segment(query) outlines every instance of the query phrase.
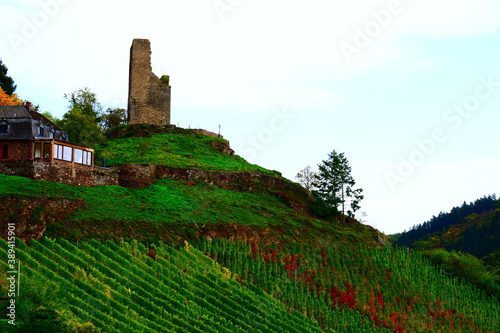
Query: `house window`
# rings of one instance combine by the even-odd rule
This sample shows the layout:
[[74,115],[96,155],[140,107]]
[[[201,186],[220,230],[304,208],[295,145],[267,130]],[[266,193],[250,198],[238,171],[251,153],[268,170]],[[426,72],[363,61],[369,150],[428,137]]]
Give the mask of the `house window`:
[[0,123],[0,135],[3,134],[9,134],[9,125],[5,120],[1,120]]
[[1,154],[0,157],[3,158],[8,158],[8,150],[9,146],[7,144],[3,144],[1,148],[3,149],[0,150]]
[[63,146],[61,145],[55,144],[54,147],[54,158],[63,160]]
[[83,164],[83,150],[79,149],[75,149],[74,152],[74,162],[76,163]]
[[50,132],[50,138],[53,139],[55,138],[55,132],[56,131],[52,130]]
[[91,152],[80,149],[75,149],[74,152],[74,162],[77,163],[87,165],[92,165],[92,154]]
[[34,158],[41,158],[42,154],[42,144],[40,143],[35,143],[35,147]]
[[72,159],[73,151],[71,147],[63,146],[64,145],[55,144],[54,147],[54,158],[65,161],[72,162]]
[[63,160],[65,161],[72,162],[72,158],[73,150],[71,147],[63,146]]
[[92,164],[92,152],[86,151],[84,153],[84,164],[91,166]]
[[44,143],[43,146],[43,158],[50,158],[51,156],[51,144],[49,143]]
[[39,128],[39,137],[44,137],[44,128],[45,127],[41,126]]

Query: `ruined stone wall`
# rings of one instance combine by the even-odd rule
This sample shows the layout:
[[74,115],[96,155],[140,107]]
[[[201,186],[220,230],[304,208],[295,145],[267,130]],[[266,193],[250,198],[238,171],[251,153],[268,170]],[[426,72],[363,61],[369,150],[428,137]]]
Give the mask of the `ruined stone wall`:
[[55,161],[51,162],[45,161],[29,161],[27,162],[0,162],[0,174],[19,176],[25,177],[33,179],[60,183],[64,184],[90,187],[108,185],[118,185],[118,172],[112,170],[108,172],[104,171],[95,171],[90,167],[76,164],[72,166],[71,163],[67,163],[60,161]]
[[71,166],[71,164],[62,162],[45,162],[33,161],[34,179],[62,183],[69,185],[86,186],[93,186],[93,177],[92,168],[78,165]]
[[165,76],[160,79],[152,72],[151,59],[151,48],[150,41],[146,39],[134,39],[131,47],[130,56],[129,83],[128,114],[128,123],[148,123],[158,125],[170,125],[170,93],[171,89],[168,80],[168,76]]
[[218,138],[223,138],[223,136],[218,134],[217,133],[202,129],[193,129],[194,132],[207,136]]

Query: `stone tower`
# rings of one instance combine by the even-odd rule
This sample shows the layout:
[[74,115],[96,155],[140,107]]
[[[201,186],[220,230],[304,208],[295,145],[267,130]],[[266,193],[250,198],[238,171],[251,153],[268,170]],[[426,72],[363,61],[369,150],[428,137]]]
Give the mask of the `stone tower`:
[[128,124],[141,123],[146,123],[158,125],[170,125],[170,111],[171,89],[169,82],[169,77],[165,75],[159,78],[152,72],[151,59],[151,48],[150,41],[146,39],[134,39],[131,47],[130,56],[129,83],[128,110],[128,115],[127,120]]

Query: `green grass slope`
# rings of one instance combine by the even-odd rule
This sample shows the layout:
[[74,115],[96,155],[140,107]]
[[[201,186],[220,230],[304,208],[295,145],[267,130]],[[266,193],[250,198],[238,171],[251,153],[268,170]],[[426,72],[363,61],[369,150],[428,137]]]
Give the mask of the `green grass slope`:
[[172,168],[176,170],[201,171],[207,174],[217,174],[234,179],[235,184],[222,186],[209,180],[190,180],[162,176],[150,187],[138,190],[116,186],[104,186],[92,188],[79,187],[39,181],[18,177],[0,175],[0,212],[4,218],[3,223],[19,221],[21,215],[27,235],[37,238],[42,234],[57,238],[76,239],[94,238],[107,239],[169,240],[178,241],[207,237],[265,238],[269,240],[314,242],[323,244],[361,242],[377,245],[377,233],[373,228],[356,223],[341,224],[323,220],[311,212],[312,201],[305,190],[297,184],[283,178],[280,174],[249,163],[237,156],[223,153],[228,144],[225,140],[174,127],[163,127],[140,124],[120,127],[110,134],[110,139],[97,148],[96,155],[106,158],[108,166],[124,163],[153,163],[162,168]]
[[163,127],[145,124],[137,124],[118,127],[109,134],[109,140],[97,147],[96,152],[98,162],[105,158],[108,166],[123,163],[152,163],[167,166],[181,168],[214,171],[236,172],[238,171],[257,172],[274,175],[280,174],[249,163],[237,155],[222,154],[221,147],[228,143],[226,140],[201,134],[191,130],[174,127]]

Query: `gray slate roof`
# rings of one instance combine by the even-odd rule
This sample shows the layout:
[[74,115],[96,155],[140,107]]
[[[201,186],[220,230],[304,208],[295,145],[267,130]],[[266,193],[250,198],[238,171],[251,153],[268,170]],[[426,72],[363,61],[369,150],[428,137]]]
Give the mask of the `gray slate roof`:
[[42,114],[35,111],[31,110],[25,106],[21,105],[17,105],[13,106],[9,105],[0,105],[0,119],[10,119],[29,118],[37,120],[42,122],[53,127],[58,130],[62,131],[62,129],[56,125]]

